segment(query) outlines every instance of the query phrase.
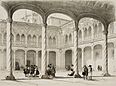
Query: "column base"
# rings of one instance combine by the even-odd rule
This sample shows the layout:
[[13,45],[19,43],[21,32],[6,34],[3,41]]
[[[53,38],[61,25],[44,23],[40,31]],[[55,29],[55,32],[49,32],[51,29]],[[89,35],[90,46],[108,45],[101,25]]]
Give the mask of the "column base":
[[12,75],[8,76],[6,76],[6,80],[16,80],[14,76]]
[[104,73],[103,76],[106,77],[111,76],[109,73]]
[[80,74],[78,73],[74,75],[74,78],[82,78]]

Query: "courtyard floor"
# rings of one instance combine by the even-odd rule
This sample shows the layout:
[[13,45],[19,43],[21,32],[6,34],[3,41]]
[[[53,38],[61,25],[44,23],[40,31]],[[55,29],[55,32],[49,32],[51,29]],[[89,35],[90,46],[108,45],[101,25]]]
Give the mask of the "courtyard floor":
[[75,78],[67,76],[68,72],[66,71],[60,71],[56,73],[56,78],[52,79],[41,79],[37,77],[28,77],[30,78],[25,77],[22,71],[18,72],[20,71],[16,71],[14,72],[15,78],[18,80],[14,81],[5,80],[5,76],[8,75],[6,71],[0,71],[0,86],[116,86],[116,72],[111,73],[109,74],[113,74],[109,77],[103,77],[101,76],[101,72],[94,72],[93,75],[93,80],[85,80],[82,78]]

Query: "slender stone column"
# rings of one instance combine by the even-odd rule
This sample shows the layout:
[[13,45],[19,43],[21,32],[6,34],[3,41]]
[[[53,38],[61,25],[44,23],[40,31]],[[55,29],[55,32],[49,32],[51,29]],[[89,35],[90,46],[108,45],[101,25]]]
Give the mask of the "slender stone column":
[[11,37],[12,31],[12,20],[13,22],[12,17],[8,17],[7,22],[7,48],[6,46],[7,53],[6,51],[7,55],[6,54],[7,58],[7,69],[9,72],[10,73],[9,76],[6,77],[6,80],[15,80],[15,76],[14,78],[13,74],[12,70],[13,72],[12,67],[12,35]]
[[85,64],[84,53],[84,48],[82,48],[82,69]]
[[39,59],[38,55],[38,51],[36,51],[36,64],[37,68],[38,66],[39,62],[38,64]]
[[25,37],[25,46],[27,47],[28,42],[27,41],[27,34]]
[[25,67],[27,64],[27,51],[25,51]]
[[27,64],[27,49],[25,52],[25,67]]
[[104,65],[104,76],[110,76],[110,74],[108,72],[108,25],[106,26],[104,26],[104,32],[103,30],[104,38],[103,47],[103,51]]
[[80,74],[79,76],[78,62],[78,21],[75,21],[75,25],[74,36],[74,66],[75,76],[73,77],[77,78],[81,78]]
[[49,63],[49,51],[47,49],[47,66]]
[[82,41],[84,41],[84,30],[82,28]]
[[95,67],[94,54],[94,46],[91,46],[91,60],[92,64],[91,62],[93,68],[97,68]]
[[15,69],[15,63],[16,61],[15,50],[14,51],[14,71]]
[[38,47],[38,39],[39,37],[37,35],[36,43],[36,47]]
[[91,39],[94,39],[94,29],[92,25],[92,34]]
[[46,38],[47,32],[46,34],[47,30],[46,32],[47,26],[46,18],[45,20],[43,19],[42,33],[42,53],[41,66],[41,71],[42,75],[45,75],[45,72],[47,68],[46,69],[47,65],[47,52],[46,47],[47,43],[46,45],[47,40],[47,36]]

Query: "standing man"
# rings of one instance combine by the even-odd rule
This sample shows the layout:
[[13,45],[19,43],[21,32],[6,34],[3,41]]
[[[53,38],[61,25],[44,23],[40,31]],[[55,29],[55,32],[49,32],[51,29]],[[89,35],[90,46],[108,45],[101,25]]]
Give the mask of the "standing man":
[[89,79],[90,80],[92,80],[92,65],[89,65],[88,67],[89,75],[88,73]]

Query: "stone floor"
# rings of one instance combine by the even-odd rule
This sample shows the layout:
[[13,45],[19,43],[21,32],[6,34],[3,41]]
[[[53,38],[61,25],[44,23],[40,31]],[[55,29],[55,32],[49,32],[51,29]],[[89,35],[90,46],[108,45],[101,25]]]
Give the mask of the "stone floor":
[[66,71],[60,71],[56,73],[56,78],[52,79],[41,79],[37,77],[35,78],[30,77],[32,78],[30,78],[24,77],[24,75],[22,71],[18,72],[20,71],[15,71],[14,74],[16,79],[18,80],[14,81],[11,81],[3,79],[5,78],[5,77],[8,73],[5,71],[0,71],[0,86],[78,86],[76,85],[81,86],[116,86],[116,72],[110,73],[111,75],[112,73],[111,77],[102,77],[101,74],[103,73],[99,72],[94,72],[93,75],[93,80],[83,80],[83,78],[75,78],[67,76],[68,72]]

